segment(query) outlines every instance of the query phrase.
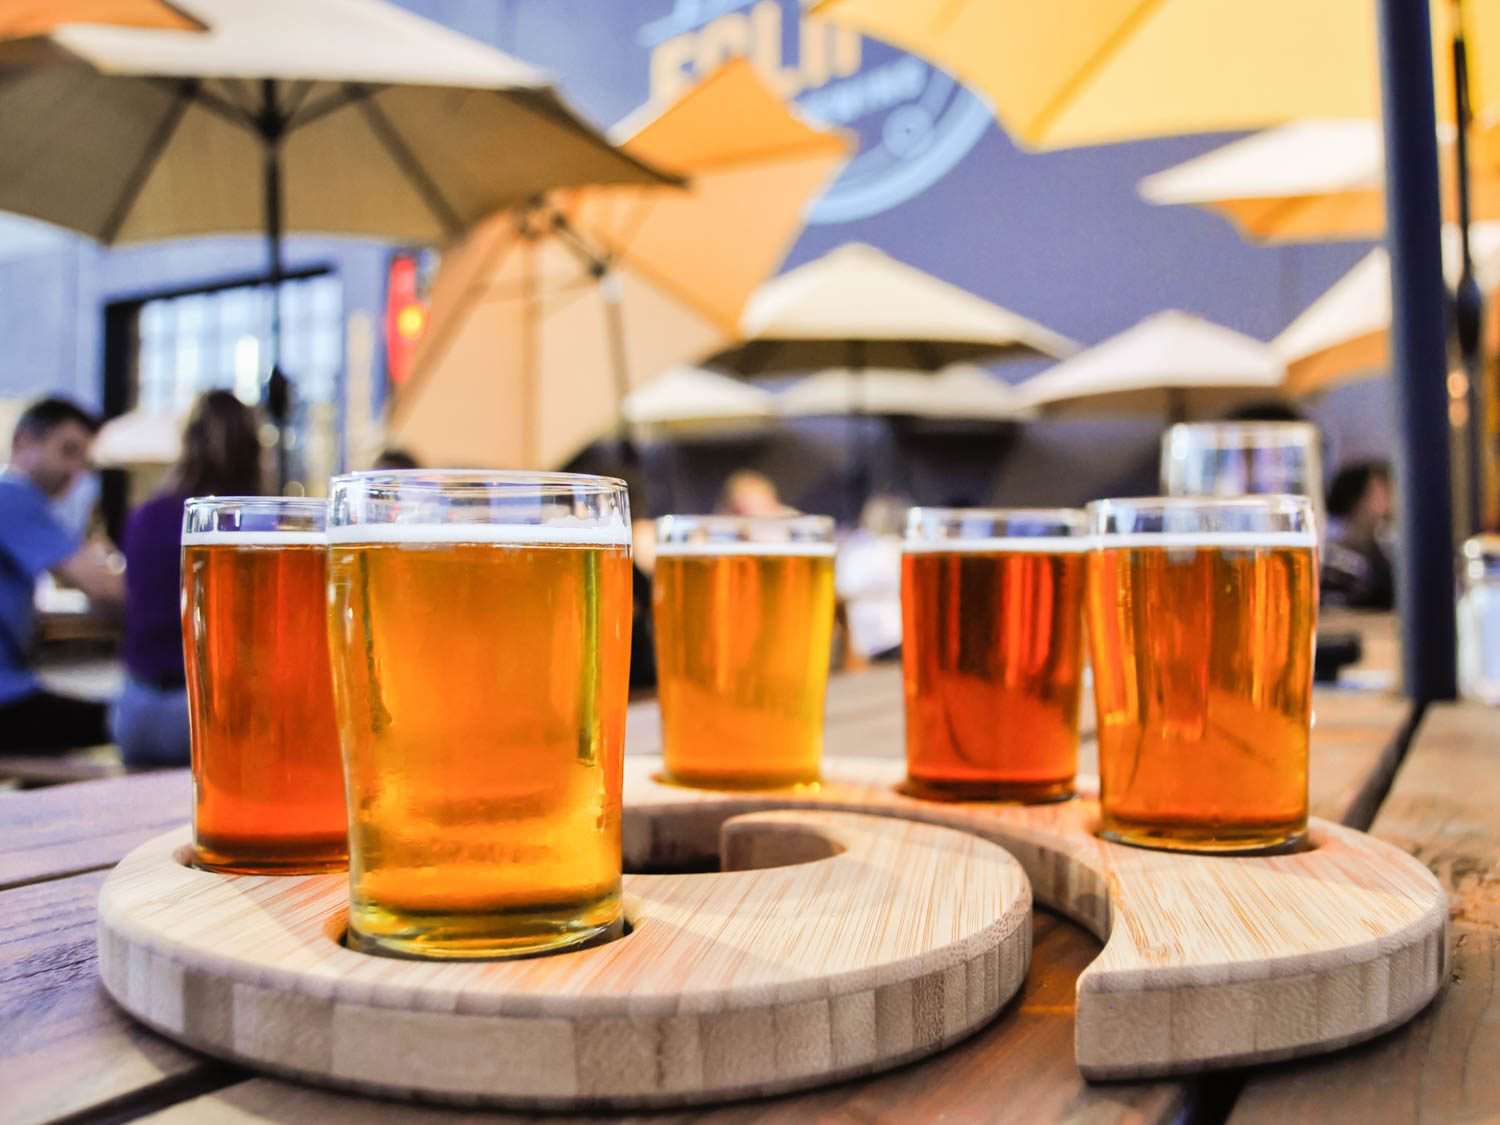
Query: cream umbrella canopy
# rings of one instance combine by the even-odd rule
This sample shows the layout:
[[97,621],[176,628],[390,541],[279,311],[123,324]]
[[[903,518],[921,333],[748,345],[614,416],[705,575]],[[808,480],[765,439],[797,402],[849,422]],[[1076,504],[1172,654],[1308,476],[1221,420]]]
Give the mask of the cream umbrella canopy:
[[768,282],[750,300],[741,319],[742,342],[707,359],[708,366],[730,370],[744,377],[832,368],[896,368],[933,372],[955,362],[983,357],[1035,355],[1062,356],[1076,349],[1072,342],[1037,323],[895,259],[870,246],[851,242]]
[[[1271,342],[1271,346],[1286,365],[1288,391],[1297,396],[1319,393],[1351,381],[1387,374],[1390,364],[1391,284],[1389,258],[1383,248],[1374,250],[1316,300]],[[1479,223],[1471,231],[1476,279],[1482,291],[1493,294],[1500,286],[1500,223]],[[1458,231],[1451,227],[1444,229],[1444,268],[1451,283],[1461,269]],[[1500,327],[1492,319],[1487,326],[1489,349],[1495,348]]]
[[733,339],[744,300],[777,264],[802,224],[803,209],[848,156],[848,137],[813,126],[794,114],[746,62],[721,68],[639,128],[622,147],[692,178],[688,189],[605,187],[556,192],[539,205],[502,214],[488,221],[445,257],[434,286],[429,325],[415,358],[412,376],[396,397],[390,424],[395,437],[432,463],[555,468],[614,426],[630,388]]
[[1219,413],[1248,401],[1281,396],[1284,365],[1270,346],[1236,331],[1181,311],[1170,310],[1151,315],[1131,328],[1022,383],[1018,389],[1023,401],[1047,414],[1105,414],[1148,413],[1174,420]]
[[875,414],[946,420],[1017,421],[1034,415],[1033,411],[1008,384],[976,367],[958,364],[931,375],[904,370],[880,369],[857,372],[837,368],[804,378],[777,397],[777,410],[784,416],[832,416],[852,414]]
[[[1380,238],[1385,226],[1383,187],[1384,157],[1379,122],[1367,120],[1308,120],[1266,130],[1140,180],[1140,196],[1156,205],[1195,205],[1226,217],[1249,239],[1266,242]],[[1500,219],[1500,126],[1491,124],[1473,129],[1470,159],[1471,208],[1475,219]],[[1454,173],[1454,129],[1446,125],[1439,130],[1444,173],[1451,184]],[[1453,192],[1444,196],[1452,211]]]
[[631,391],[622,402],[621,413],[628,424],[650,431],[686,432],[715,430],[762,423],[775,417],[775,398],[769,392],[724,375],[700,368],[680,366],[663,373]]
[[[560,185],[599,182],[662,183],[663,176],[615,148],[567,107],[537,68],[379,0],[181,0],[181,10],[208,26],[204,32],[68,24],[40,37],[0,42],[0,207],[40,218],[112,243],[240,231],[265,231],[272,285],[281,278],[281,233],[296,230],[427,242],[451,238],[482,216]],[[289,387],[279,372],[279,302],[272,300],[267,405],[278,420],[286,418]]]

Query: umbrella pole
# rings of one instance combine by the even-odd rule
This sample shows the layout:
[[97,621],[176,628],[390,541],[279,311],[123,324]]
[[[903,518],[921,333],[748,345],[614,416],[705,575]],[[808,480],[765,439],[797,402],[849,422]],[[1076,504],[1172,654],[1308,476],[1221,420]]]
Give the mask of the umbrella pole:
[[599,261],[590,267],[596,278],[605,312],[606,332],[615,387],[615,410],[619,447],[622,458],[627,464],[633,462],[635,451],[624,409],[624,402],[630,390],[629,370],[625,347],[624,328],[621,304],[622,293],[619,279],[610,273],[606,263]]
[[1397,512],[1402,550],[1398,572],[1398,606],[1402,622],[1404,690],[1420,705],[1456,695],[1456,644],[1453,531],[1446,379],[1445,288],[1441,262],[1441,227],[1429,10],[1427,4],[1403,0],[1380,0],[1378,7],[1386,178],[1387,237],[1392,279],[1392,355],[1397,414]]
[[1461,250],[1461,273],[1454,295],[1454,322],[1462,367],[1467,383],[1468,418],[1465,428],[1465,466],[1467,531],[1471,534],[1481,530],[1484,515],[1485,465],[1482,334],[1483,296],[1474,274],[1470,237],[1471,211],[1468,135],[1471,120],[1466,46],[1461,1],[1453,4],[1455,27],[1452,45],[1457,155],[1458,220]]
[[292,387],[281,367],[282,338],[281,285],[284,273],[282,240],[284,221],[284,205],[282,186],[281,146],[287,123],[278,106],[274,80],[263,80],[262,85],[262,106],[256,122],[263,144],[264,207],[268,258],[268,273],[271,289],[270,324],[270,371],[265,391],[265,407],[277,429],[277,491],[283,491],[290,477],[289,439]]

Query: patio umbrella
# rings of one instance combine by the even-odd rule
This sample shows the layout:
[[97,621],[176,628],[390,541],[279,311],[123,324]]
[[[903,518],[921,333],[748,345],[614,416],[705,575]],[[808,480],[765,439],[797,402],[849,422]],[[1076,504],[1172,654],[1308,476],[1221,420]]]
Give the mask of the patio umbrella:
[[[1378,119],[1380,112],[1375,4],[1364,0],[1076,0],[820,0],[813,13],[889,42],[933,61],[985,95],[1009,134],[1026,146],[1049,148],[1132,140],[1144,137],[1260,128],[1307,117]],[[1478,3],[1465,5],[1477,117],[1500,108],[1500,7]],[[1434,0],[1431,9],[1440,108],[1454,112],[1453,66],[1448,61],[1454,32],[1452,0]]]
[[880,369],[857,372],[844,369],[828,370],[799,381],[777,397],[777,408],[784,417],[872,414],[958,421],[1020,421],[1035,413],[1008,384],[980,368],[958,363],[931,375],[900,369]]
[[1146,318],[1131,328],[1022,383],[1018,389],[1024,401],[1048,414],[1103,414],[1150,413],[1175,421],[1219,414],[1245,402],[1281,396],[1284,366],[1271,347],[1246,335],[1184,312],[1169,309]]
[[802,224],[806,204],[833,177],[851,149],[846,135],[815,127],[797,116],[748,63],[739,60],[718,70],[639,127],[622,144],[626,151],[691,177],[690,188],[599,187],[555,192],[541,202],[494,217],[446,255],[434,284],[429,324],[415,357],[412,375],[396,397],[390,422],[395,438],[429,462],[555,468],[618,424],[621,404],[634,385],[733,339],[743,302],[780,259]]
[[106,420],[92,444],[90,456],[93,464],[101,468],[121,468],[152,465],[166,466],[175,463],[180,455],[184,416],[181,412],[135,409]]
[[201,30],[203,25],[180,9],[162,0],[8,0],[0,12],[0,39],[22,38],[47,34],[61,24],[84,23],[162,29]]
[[[1391,319],[1391,286],[1389,258],[1383,247],[1373,251],[1311,304],[1270,345],[1287,366],[1287,391],[1298,396],[1319,393],[1351,381],[1385,375],[1390,371],[1389,334]],[[1485,294],[1493,294],[1500,285],[1500,223],[1479,223],[1471,231],[1477,283]],[[1444,265],[1450,281],[1455,280],[1461,267],[1458,231],[1451,226],[1444,229]],[[1487,325],[1489,349],[1499,343],[1500,327],[1493,320]]]
[[[226,232],[265,231],[272,283],[281,278],[281,233],[294,230],[429,242],[450,239],[480,217],[561,185],[603,182],[660,183],[661,175],[610,145],[561,101],[543,71],[379,0],[181,0],[182,11],[208,25],[206,31],[167,31],[75,24],[57,27],[46,36],[0,43],[0,208],[29,214],[113,243]],[[268,407],[284,420],[287,389],[278,372],[279,318],[273,300]]]
[[742,341],[705,359],[705,365],[750,377],[842,367],[857,370],[883,367],[935,372],[952,363],[986,357],[1063,356],[1076,349],[1071,341],[1032,321],[860,243],[848,243],[765,284],[747,304],[740,326]]
[[[1248,239],[1265,242],[1380,238],[1385,226],[1383,142],[1378,121],[1356,120],[1304,120],[1261,132],[1145,178],[1138,183],[1141,196],[1153,205],[1195,205],[1225,217]],[[1474,219],[1500,219],[1500,125],[1476,127],[1471,138],[1471,208]],[[1455,129],[1446,125],[1439,130],[1443,170],[1450,183],[1455,173]],[[1457,201],[1447,192],[1448,216],[1453,219]]]
[[[741,320],[742,341],[704,360],[705,365],[750,378],[842,368],[862,382],[869,372],[887,368],[932,373],[958,362],[984,358],[1069,355],[1076,348],[1072,342],[1035,322],[863,244],[850,242],[765,284],[750,301]],[[864,409],[865,391],[849,395],[855,427],[850,488],[856,511],[864,491],[869,468],[860,416],[873,413]]]
[[724,375],[692,366],[678,366],[636,388],[623,399],[621,413],[628,424],[645,430],[681,433],[719,430],[761,423],[776,417],[775,400],[769,392]]

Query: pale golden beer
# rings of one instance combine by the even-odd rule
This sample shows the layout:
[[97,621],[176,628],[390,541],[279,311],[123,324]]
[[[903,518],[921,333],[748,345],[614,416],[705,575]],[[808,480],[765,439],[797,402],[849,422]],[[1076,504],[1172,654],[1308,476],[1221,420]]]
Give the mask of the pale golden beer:
[[[350,795],[351,944],[366,951],[448,958],[518,955],[577,944],[610,931],[620,920],[622,761],[630,644],[631,570],[624,488],[600,478],[472,474],[506,500],[536,487],[580,490],[594,517],[557,523],[339,524],[337,488],[329,570],[329,614],[332,664]],[[386,487],[422,496],[421,481],[435,494],[453,483],[446,474],[421,474]],[[379,479],[405,477],[391,472],[345,486],[346,497]]]
[[910,512],[902,562],[903,658],[909,791],[927,798],[1032,801],[1057,800],[1072,796],[1077,765],[1079,705],[1083,658],[1083,597],[1088,543],[1082,511],[917,509]]
[[[817,781],[821,767],[824,709],[834,611],[832,523],[821,517],[743,521],[728,517],[667,517],[660,522],[653,592],[655,635],[665,771],[670,779],[684,784],[726,788],[777,787]],[[711,536],[713,529],[744,528],[765,538],[730,540]]]
[[322,501],[247,498],[192,500],[185,514],[183,542],[183,630],[193,766],[195,863],[213,870],[257,874],[300,874],[343,869],[347,861],[347,828],[342,767],[329,678],[326,633],[319,626],[324,615],[326,567]]
[[[1271,500],[1278,518],[1215,520],[1204,530],[1104,534],[1090,560],[1088,602],[1098,720],[1103,835],[1125,842],[1184,850],[1225,851],[1268,850],[1294,846],[1306,835],[1307,781],[1317,597],[1317,563],[1310,511],[1300,497]],[[1203,504],[1254,504],[1247,500]]]

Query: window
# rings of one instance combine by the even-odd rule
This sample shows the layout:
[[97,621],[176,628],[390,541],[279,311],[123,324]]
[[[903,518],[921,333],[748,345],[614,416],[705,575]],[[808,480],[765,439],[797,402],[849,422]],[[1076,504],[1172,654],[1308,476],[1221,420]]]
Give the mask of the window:
[[[125,396],[128,405],[151,411],[185,412],[202,391],[227,388],[248,404],[259,404],[270,361],[271,286],[263,281],[147,299],[138,305],[132,392]],[[326,272],[284,280],[281,286],[282,347],[281,366],[295,388],[288,447],[291,477],[304,482],[309,492],[322,495],[328,478],[340,468],[341,386],[343,367],[343,293],[338,276]]]

